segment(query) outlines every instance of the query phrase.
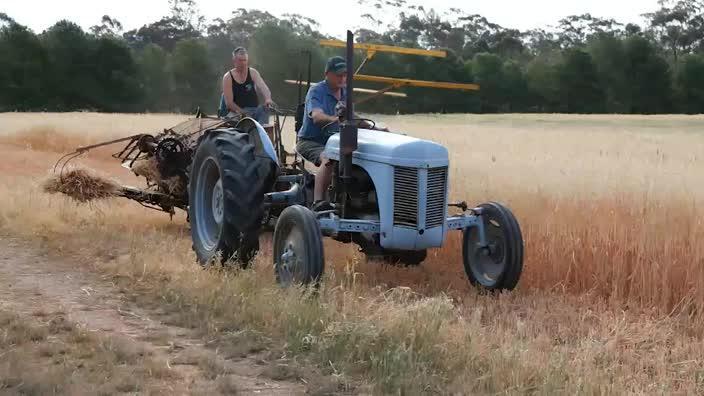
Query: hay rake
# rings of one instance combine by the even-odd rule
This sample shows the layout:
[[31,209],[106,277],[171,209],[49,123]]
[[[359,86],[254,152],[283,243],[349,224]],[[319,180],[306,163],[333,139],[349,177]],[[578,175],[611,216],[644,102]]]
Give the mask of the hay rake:
[[[92,150],[121,143],[126,143],[119,151],[113,153],[111,157],[120,160],[123,167],[132,171],[135,175],[146,177],[146,189],[129,186],[121,186],[115,195],[135,201],[144,207],[166,212],[173,216],[177,207],[187,212],[188,201],[186,189],[187,183],[187,168],[199,138],[206,130],[218,127],[233,121],[229,119],[206,117],[199,113],[196,117],[165,129],[160,133],[155,135],[142,133],[76,148],[73,152],[65,154],[54,164],[53,173],[58,176],[60,182],[67,182],[65,172],[69,164]],[[135,165],[140,163],[147,164],[141,170]],[[151,174],[144,174],[143,169],[151,170]]]

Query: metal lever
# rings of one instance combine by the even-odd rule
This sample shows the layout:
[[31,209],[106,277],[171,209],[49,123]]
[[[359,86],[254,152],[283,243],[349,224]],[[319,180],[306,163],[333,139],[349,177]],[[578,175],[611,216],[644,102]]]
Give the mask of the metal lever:
[[460,201],[462,202],[454,203],[448,203],[448,206],[451,207],[457,207],[462,209],[462,211],[467,211],[468,207],[468,204],[464,201]]

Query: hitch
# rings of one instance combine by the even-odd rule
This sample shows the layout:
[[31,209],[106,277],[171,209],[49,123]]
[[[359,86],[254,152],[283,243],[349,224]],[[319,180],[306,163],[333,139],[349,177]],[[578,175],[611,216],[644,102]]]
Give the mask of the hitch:
[[289,190],[266,193],[264,196],[264,202],[263,202],[265,206],[288,206],[304,202],[303,191],[301,185],[298,183],[294,183]]
[[448,206],[451,207],[457,207],[461,209],[463,210],[461,211],[467,211],[468,207],[468,204],[464,201],[460,201],[462,202],[454,203],[448,203]]

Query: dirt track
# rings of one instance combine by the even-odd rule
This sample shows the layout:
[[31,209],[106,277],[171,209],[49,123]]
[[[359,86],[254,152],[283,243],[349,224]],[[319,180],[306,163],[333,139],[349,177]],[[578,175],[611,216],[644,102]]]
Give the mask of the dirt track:
[[257,354],[225,359],[203,344],[203,339],[198,337],[190,330],[165,324],[159,318],[163,313],[142,309],[131,304],[117,286],[91,273],[77,270],[68,261],[52,258],[23,241],[0,236],[0,308],[28,317],[39,311],[50,312],[63,311],[70,321],[80,324],[90,331],[114,338],[122,339],[148,352],[157,360],[163,362],[169,369],[177,372],[176,380],[170,382],[169,394],[218,394],[217,385],[213,373],[205,373],[198,363],[205,360],[222,362],[221,370],[236,386],[237,394],[305,394],[303,383],[291,381],[278,381],[262,377],[262,372],[268,367]]

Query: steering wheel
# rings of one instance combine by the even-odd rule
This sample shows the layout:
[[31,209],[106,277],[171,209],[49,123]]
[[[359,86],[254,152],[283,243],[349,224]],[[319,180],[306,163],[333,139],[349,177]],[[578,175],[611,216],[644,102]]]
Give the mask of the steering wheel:
[[371,129],[375,129],[376,124],[375,123],[373,120],[364,118],[355,118],[357,119],[353,119],[353,121],[358,121],[357,125],[358,124],[362,121],[367,121],[365,122],[371,123],[371,127],[368,128]]
[[[356,118],[351,121],[357,121],[357,126],[359,126],[360,121],[365,121],[369,123],[371,123],[371,127],[368,129],[374,129],[376,125],[374,121],[370,119],[360,118]],[[329,123],[324,125],[321,129],[324,130],[329,127],[329,126],[339,122],[340,121],[333,121]]]
[[337,119],[336,121],[332,121],[328,123],[321,127],[321,130],[325,130],[329,127],[334,124],[339,123],[339,122]]

